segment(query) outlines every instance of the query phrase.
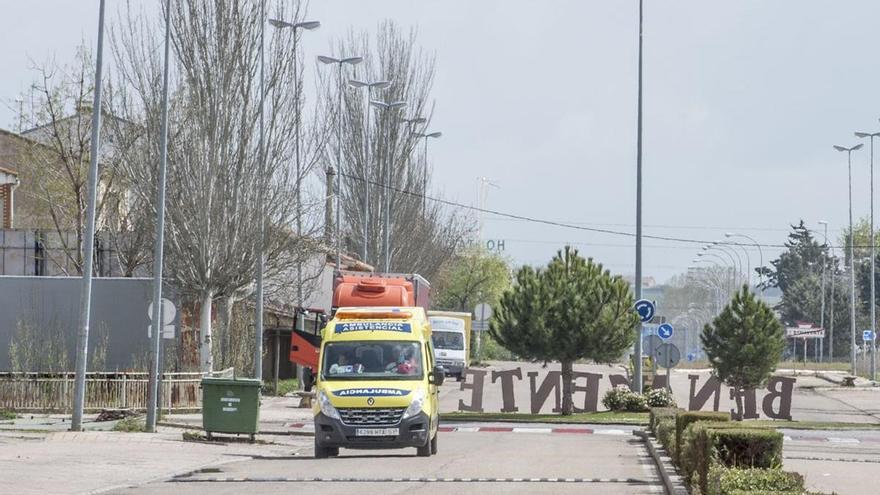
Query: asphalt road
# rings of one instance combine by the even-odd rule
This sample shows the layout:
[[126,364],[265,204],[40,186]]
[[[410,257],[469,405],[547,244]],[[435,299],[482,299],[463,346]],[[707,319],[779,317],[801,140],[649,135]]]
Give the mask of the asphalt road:
[[338,458],[314,460],[310,447],[291,451],[289,455],[268,455],[225,464],[217,468],[139,487],[112,492],[119,494],[178,494],[303,493],[318,494],[359,493],[409,493],[414,489],[440,494],[489,494],[500,493],[545,494],[590,493],[607,495],[663,493],[659,478],[643,444],[628,432],[599,426],[581,431],[554,430],[552,425],[534,425],[512,431],[480,431],[476,428],[461,427],[459,431],[441,431],[439,454],[429,458],[415,457],[415,449],[378,451],[342,450]]

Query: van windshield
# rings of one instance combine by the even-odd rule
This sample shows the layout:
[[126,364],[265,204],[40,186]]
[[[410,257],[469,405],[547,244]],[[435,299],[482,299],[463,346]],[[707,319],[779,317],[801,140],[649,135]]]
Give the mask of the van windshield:
[[423,373],[420,346],[419,342],[391,341],[369,341],[365,342],[334,342],[325,344],[322,369],[322,379],[329,380],[373,379],[420,379]]
[[435,331],[432,332],[432,340],[433,344],[436,349],[453,350],[464,350],[464,343],[463,336],[461,333],[442,331]]

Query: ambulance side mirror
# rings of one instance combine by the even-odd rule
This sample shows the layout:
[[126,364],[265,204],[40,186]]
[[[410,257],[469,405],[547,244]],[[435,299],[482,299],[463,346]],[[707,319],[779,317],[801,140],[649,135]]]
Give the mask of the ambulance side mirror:
[[443,384],[445,379],[445,371],[442,366],[436,365],[433,369],[429,374],[429,383],[433,385],[439,386]]
[[308,367],[303,367],[303,387],[305,392],[310,392],[315,382],[314,373],[313,375],[312,369]]

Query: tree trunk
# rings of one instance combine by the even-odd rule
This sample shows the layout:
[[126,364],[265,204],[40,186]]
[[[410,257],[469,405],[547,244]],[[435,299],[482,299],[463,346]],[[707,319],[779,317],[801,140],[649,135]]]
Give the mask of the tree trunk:
[[212,291],[208,290],[202,292],[201,297],[200,326],[200,369],[202,373],[209,373],[213,371],[212,338],[212,330],[211,319],[213,295]]
[[231,341],[233,310],[235,302],[235,298],[230,295],[221,297],[220,306],[220,311],[219,315],[221,319],[219,329],[220,333],[219,337],[220,341],[219,353],[218,357],[221,369],[231,366]]
[[743,398],[745,391],[744,389],[737,387],[735,393],[735,399],[737,410],[732,419],[736,421],[742,421],[744,413],[743,408]]
[[562,416],[569,416],[573,414],[572,387],[573,365],[572,361],[561,361],[561,368],[562,390]]

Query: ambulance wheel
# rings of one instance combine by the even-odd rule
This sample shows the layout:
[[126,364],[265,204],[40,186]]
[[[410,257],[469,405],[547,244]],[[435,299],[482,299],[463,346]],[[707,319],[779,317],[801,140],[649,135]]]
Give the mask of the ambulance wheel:
[[439,431],[433,438],[430,442],[430,452],[432,455],[436,455],[438,451],[438,443]]
[[433,452],[433,448],[434,442],[433,440],[427,440],[424,446],[417,447],[417,456],[422,457],[430,457]]
[[[316,436],[314,446],[314,455],[315,459],[325,459],[334,454],[333,453],[334,448],[323,447],[318,441]],[[338,448],[335,448],[336,454],[338,454]]]

